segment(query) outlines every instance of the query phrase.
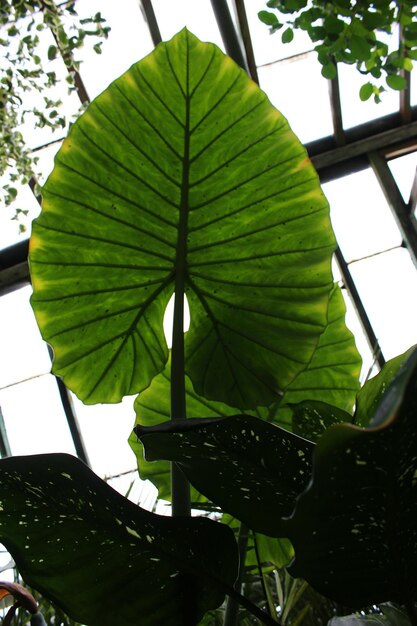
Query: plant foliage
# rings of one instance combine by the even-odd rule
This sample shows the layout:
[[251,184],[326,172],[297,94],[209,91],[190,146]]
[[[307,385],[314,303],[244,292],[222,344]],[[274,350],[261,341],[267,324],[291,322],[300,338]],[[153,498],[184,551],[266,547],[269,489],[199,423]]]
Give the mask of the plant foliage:
[[[212,44],[204,44],[185,29],[125,73],[100,95],[70,130],[43,191],[43,212],[34,226],[30,247],[30,263],[34,292],[32,302],[41,331],[55,352],[54,370],[86,402],[115,402],[138,391],[136,433],[130,437],[142,472],[159,459],[149,474],[169,498],[167,460],[171,462],[173,518],[151,514],[118,495],[75,458],[59,454],[0,460],[0,538],[12,553],[25,580],[61,606],[72,618],[93,626],[101,624],[194,626],[228,596],[255,616],[264,624],[295,623],[334,613],[334,598],[357,604],[392,599],[414,603],[415,538],[415,429],[412,419],[417,351],[382,375],[384,390],[363,391],[361,411],[376,410],[369,429],[335,422],[351,421],[360,364],[351,333],[344,327],[344,300],[331,278],[331,259],[335,244],[326,201],[305,151],[285,121],[246,74]],[[324,612],[298,607],[307,583],[278,575],[275,594],[265,584],[272,567],[286,564],[295,546],[293,570],[331,598]],[[185,473],[195,487],[195,502],[217,518],[226,511],[223,522],[179,515],[174,505],[182,497],[181,511],[187,511]],[[172,351],[168,351],[163,326],[165,308],[175,292]],[[373,567],[377,543],[393,568],[393,576]],[[185,293],[190,304],[191,328],[183,335],[183,307]],[[366,561],[359,591],[352,583],[352,568]],[[236,606],[229,602],[224,616],[228,626],[238,619]],[[238,523],[239,575],[236,543],[232,531]],[[248,588],[246,597],[236,591],[243,579]],[[392,536],[400,542],[396,562]],[[144,441],[146,459],[136,438],[136,434]]]
[[[318,59],[322,66],[322,75],[329,79],[336,78],[336,66],[338,62],[356,66],[360,73],[370,79],[362,85],[359,93],[361,100],[366,100],[373,96],[376,102],[380,102],[380,96],[386,87],[396,90],[403,90],[407,84],[404,73],[412,70],[414,61],[417,57],[417,9],[413,0],[398,3],[390,0],[377,0],[362,2],[356,2],[349,0],[338,0],[334,2],[321,2],[317,0],[268,0],[267,7],[272,10],[261,10],[258,15],[261,21],[269,26],[272,33],[282,29],[281,42],[286,43],[291,42],[297,29],[305,31],[315,45],[314,49],[318,54]],[[385,83],[377,82],[385,78]]]
[[[21,132],[21,126],[27,120],[36,127],[48,127],[53,131],[67,128],[68,121],[60,108],[62,101],[54,95],[54,88],[60,81],[57,64],[60,57],[67,69],[65,80],[69,90],[75,89],[74,70],[78,69],[79,63],[73,56],[89,37],[95,37],[94,49],[97,53],[101,52],[102,39],[107,37],[109,29],[100,13],[88,18],[80,19],[77,14],[75,1],[58,3],[51,0],[3,0],[0,4],[0,48],[2,55],[2,64],[0,68],[0,177],[7,171],[10,181],[2,186],[2,198],[6,206],[12,203],[17,195],[16,183],[23,184],[28,183],[36,168],[36,159],[31,154]],[[39,94],[38,103],[28,105],[27,92]],[[50,30],[50,45],[45,48],[43,40],[48,29]],[[17,217],[23,211],[18,209]]]
[[54,370],[85,403],[120,401],[123,396],[144,390],[169,359],[162,324],[166,305],[179,280],[187,295],[192,322],[185,341],[185,369],[199,395],[244,409],[272,403],[308,363],[326,325],[329,295],[332,285],[330,264],[334,243],[328,207],[304,148],[266,97],[234,63],[212,44],[203,44],[185,31],[138,63],[100,95],[72,128],[57,157],[55,167],[43,190],[43,211],[33,228],[30,259],[34,289],[33,307],[45,339],[54,346]]

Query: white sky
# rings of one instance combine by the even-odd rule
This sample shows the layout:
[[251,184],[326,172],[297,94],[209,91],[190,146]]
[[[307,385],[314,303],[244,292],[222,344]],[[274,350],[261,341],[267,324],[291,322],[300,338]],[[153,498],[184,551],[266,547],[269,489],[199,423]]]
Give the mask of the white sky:
[[[392,251],[352,263],[351,269],[386,357],[390,358],[404,351],[417,340],[417,273],[406,251],[398,248],[401,243],[397,228],[372,171],[368,170],[325,185],[324,190],[330,202],[334,227],[346,259],[351,261],[395,247]],[[22,454],[53,451],[74,451],[57,394],[55,380],[47,374],[51,364],[28,303],[30,291],[28,287],[0,299],[0,342],[2,358],[0,362],[0,400],[13,454]],[[305,142],[332,133],[326,81],[319,76],[320,68],[310,49],[311,43],[301,35],[288,46],[281,45],[279,35],[269,36],[266,27],[258,21],[256,14],[266,4],[260,0],[249,0],[247,6],[258,63],[265,64],[259,70],[260,79],[273,104],[282,111],[301,140]],[[103,54],[99,56],[85,50],[85,61],[81,67],[81,74],[92,98],[133,63],[152,50],[152,43],[136,0],[78,0],[79,13],[87,15],[100,10],[112,28],[108,42],[103,43]],[[122,405],[87,407],[74,400],[83,435],[93,467],[98,474],[107,476],[135,468],[135,459],[127,443],[134,420],[132,398],[126,398]],[[209,0],[176,2],[172,11],[172,0],[154,0],[154,7],[164,40],[186,25],[201,39],[221,43]],[[350,126],[397,109],[398,95],[389,93],[382,105],[359,102],[357,75],[351,68],[340,68],[344,121]],[[392,163],[391,168],[407,201],[417,163],[415,154]],[[2,209],[0,219],[0,248],[18,241],[16,222],[10,220],[13,209],[8,212]],[[370,354],[351,309],[347,319],[357,338],[358,345],[365,359],[365,374],[371,363]],[[40,209],[29,189],[21,189],[17,205],[30,211],[31,219]],[[52,168],[57,145],[40,152],[40,171],[46,175]],[[281,57],[301,53],[307,54],[291,63],[269,64]],[[30,135],[31,146],[41,138],[46,142],[52,137],[45,131]],[[59,62],[54,60],[54,70]]]

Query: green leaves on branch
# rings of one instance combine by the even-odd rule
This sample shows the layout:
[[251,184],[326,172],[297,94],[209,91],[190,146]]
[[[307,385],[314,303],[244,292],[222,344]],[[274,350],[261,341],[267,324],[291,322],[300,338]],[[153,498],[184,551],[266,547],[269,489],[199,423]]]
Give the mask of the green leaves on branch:
[[[74,78],[71,71],[80,65],[74,58],[74,52],[83,46],[87,38],[93,36],[96,40],[106,38],[110,29],[104,25],[105,21],[99,12],[86,19],[79,19],[75,7],[75,2],[57,4],[52,0],[31,0],[31,2],[16,1],[0,3],[0,49],[2,53],[2,64],[0,68],[0,175],[7,173],[11,182],[1,187],[1,199],[7,207],[16,199],[10,192],[14,184],[26,184],[36,168],[36,159],[32,158],[26,142],[19,128],[28,118],[35,127],[47,126],[53,131],[66,127],[68,119],[59,113],[62,102],[56,98],[53,90],[60,82],[55,71],[51,67],[51,62],[61,55],[68,68],[67,87],[74,89]],[[40,94],[39,105],[33,106],[32,102],[22,101],[25,93]],[[44,38],[49,29],[57,42],[46,48]],[[65,21],[68,34],[62,26]]]
[[87,112],[74,124],[56,159],[56,165],[43,190],[43,213],[34,225],[30,257],[34,294],[32,302],[41,331],[55,351],[54,370],[84,402],[117,402],[125,395],[142,391],[165,366],[168,356],[162,325],[164,312],[178,274],[184,279],[192,320],[185,340],[186,370],[198,395],[243,409],[270,404],[279,399],[292,380],[307,366],[327,322],[329,292],[332,285],[330,264],[334,243],[327,204],[304,148],[291,132],[285,119],[271,106],[267,98],[234,63],[212,44],[203,44],[185,30],[131,68],[92,103]]
[[[322,66],[322,75],[328,79],[336,78],[336,63],[354,64],[359,72],[371,79],[362,86],[359,93],[361,100],[366,100],[373,96],[376,102],[380,102],[380,96],[386,87],[379,80],[385,78],[385,85],[394,90],[402,90],[406,88],[407,82],[403,72],[411,72],[417,53],[417,16],[414,0],[397,3],[385,1],[371,3],[331,2],[324,3],[317,0],[308,3],[302,0],[268,0],[267,7],[271,10],[263,10],[258,13],[259,20],[269,26],[271,33],[285,27],[281,39],[284,44],[292,41],[294,32],[298,29],[305,30],[315,45],[314,49],[318,54],[318,59]],[[387,34],[395,36],[395,43],[385,44]],[[395,32],[398,28],[401,32],[400,44]]]
[[175,519],[147,512],[121,496],[102,481],[79,460],[63,453],[37,456],[2,459],[0,465],[1,498],[0,521],[0,540],[11,553],[26,583],[33,586],[78,621],[93,626],[136,626],[138,619],[145,626],[196,624],[206,611],[220,605],[228,588],[233,584],[237,574],[237,552],[232,530],[207,519]]

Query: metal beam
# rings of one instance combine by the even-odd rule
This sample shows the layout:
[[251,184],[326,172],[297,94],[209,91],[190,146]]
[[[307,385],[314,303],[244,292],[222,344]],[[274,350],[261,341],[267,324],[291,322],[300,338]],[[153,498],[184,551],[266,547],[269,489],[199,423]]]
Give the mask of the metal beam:
[[247,16],[245,7],[244,0],[235,0],[234,2],[236,17],[238,21],[246,56],[247,66],[251,77],[259,86],[259,81],[255,59]]
[[12,455],[10,446],[5,425],[4,419],[1,408],[0,406],[0,458],[4,458],[9,457]]
[[336,77],[328,81],[329,93],[331,110],[333,129],[336,146],[345,146],[346,140],[343,126],[339,82],[337,64],[335,61],[336,71]]
[[241,45],[231,16],[228,5],[226,0],[211,0],[213,10],[227,54],[244,70],[249,73],[246,61],[243,54]]
[[162,39],[158,23],[157,22],[155,14],[151,0],[140,0],[140,5],[143,15],[148,26],[153,43],[155,47],[162,42]]
[[409,252],[414,265],[417,267],[417,231],[415,223],[411,220],[409,210],[403,198],[385,158],[384,159],[378,151],[369,153],[369,160],[372,168],[376,176],[395,218],[405,244]]
[[337,248],[335,254],[337,263],[342,276],[343,282],[351,297],[359,319],[373,355],[381,369],[385,363],[385,360],[378,340],[373,330],[373,328],[359,294],[349,268],[339,247]]
[[358,140],[354,140],[346,130],[346,145],[325,150],[327,139],[321,140],[321,147],[318,141],[305,145],[314,165],[320,176],[322,182],[327,182],[346,174],[368,167],[369,163],[366,155],[370,152],[378,150],[388,150],[405,143],[410,146],[409,150],[417,149],[417,121],[402,125],[381,132],[372,133],[374,127],[373,123],[368,123],[368,135]]
[[417,166],[416,169],[412,186],[410,193],[410,196],[408,204],[408,209],[410,216],[414,216],[417,205]]
[[30,283],[30,278],[27,260],[28,254],[28,241],[27,239],[0,251],[0,296],[8,293]]

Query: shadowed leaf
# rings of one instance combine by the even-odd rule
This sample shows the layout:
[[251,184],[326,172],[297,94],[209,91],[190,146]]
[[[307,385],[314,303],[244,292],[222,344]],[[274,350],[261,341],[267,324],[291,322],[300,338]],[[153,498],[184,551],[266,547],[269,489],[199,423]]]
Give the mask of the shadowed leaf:
[[138,620],[144,626],[196,624],[206,611],[222,603],[226,587],[232,585],[237,574],[237,555],[233,533],[224,526],[203,518],[183,519],[160,516],[147,512],[121,496],[102,481],[77,459],[64,453],[37,456],[8,458],[0,461],[1,502],[0,517],[0,540],[11,553],[24,580],[62,608],[74,620],[93,626],[137,626]]
[[402,364],[382,398],[366,430],[350,425],[336,425],[327,430],[318,443],[314,458],[312,482],[298,500],[295,511],[288,524],[289,537],[293,543],[296,556],[290,572],[293,576],[304,578],[321,593],[347,606],[358,608],[390,600],[405,604],[417,600],[416,570],[417,566],[417,432],[416,409],[417,387],[417,350],[414,350]]
[[253,530],[274,537],[287,536],[281,518],[291,513],[297,496],[304,488],[310,476],[312,454],[314,444],[280,428],[248,415],[237,415],[225,418],[177,420],[148,428],[137,425],[134,429],[145,447],[145,456],[148,461],[163,458],[177,463],[194,486],[203,494],[224,510],[240,520]]

